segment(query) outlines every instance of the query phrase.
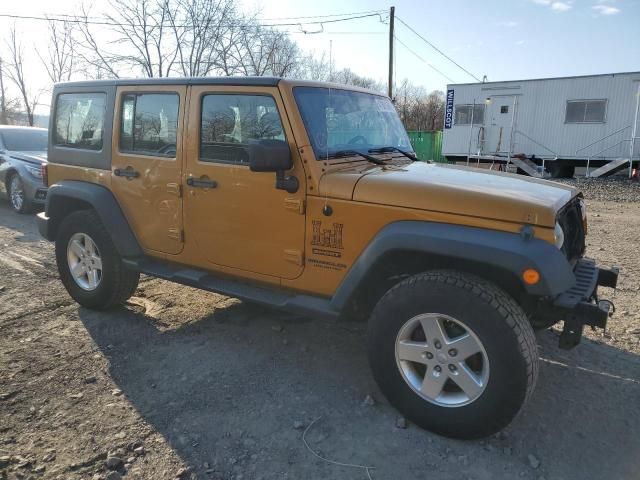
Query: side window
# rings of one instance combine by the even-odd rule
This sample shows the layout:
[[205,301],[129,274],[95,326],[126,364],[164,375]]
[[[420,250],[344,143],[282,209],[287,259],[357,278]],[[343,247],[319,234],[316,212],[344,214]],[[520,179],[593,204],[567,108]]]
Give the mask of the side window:
[[269,139],[285,140],[282,123],[273,97],[265,95],[208,94],[203,96],[201,107],[200,151],[199,157],[201,161],[229,163],[248,164],[248,145],[252,140]]
[[571,100],[567,101],[565,119],[565,123],[605,123],[606,114],[607,100],[602,100]]
[[455,118],[454,125],[469,125],[473,123],[475,125],[484,123],[484,104],[478,104],[474,105],[455,105]]
[[103,145],[103,131],[106,97],[105,93],[73,93],[71,94],[61,94],[57,97],[56,104],[54,128],[54,144],[58,146],[89,150],[101,150]]
[[123,95],[121,113],[119,148],[121,152],[175,158],[179,107],[179,95],[172,93],[135,93]]

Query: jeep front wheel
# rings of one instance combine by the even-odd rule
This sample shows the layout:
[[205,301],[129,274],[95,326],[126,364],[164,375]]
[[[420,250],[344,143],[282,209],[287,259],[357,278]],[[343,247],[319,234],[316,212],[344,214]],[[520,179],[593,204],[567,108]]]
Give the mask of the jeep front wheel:
[[97,309],[106,309],[123,304],[136,290],[139,279],[139,273],[128,269],[124,266],[110,235],[102,224],[97,214],[89,209],[70,213],[61,223],[58,230],[55,246],[57,264],[61,279],[71,297],[80,304],[88,308]]
[[375,379],[390,403],[415,424],[445,436],[466,439],[485,437],[497,432],[509,424],[529,398],[534,388],[538,371],[537,348],[533,331],[524,313],[514,300],[496,286],[478,277],[454,271],[433,271],[413,276],[401,282],[386,293],[376,306],[370,320],[368,336],[368,355]]

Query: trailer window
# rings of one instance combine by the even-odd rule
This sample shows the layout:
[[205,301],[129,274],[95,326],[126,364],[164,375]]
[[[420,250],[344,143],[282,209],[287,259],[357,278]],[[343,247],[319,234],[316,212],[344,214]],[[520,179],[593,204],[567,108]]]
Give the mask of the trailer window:
[[479,104],[475,105],[455,105],[455,119],[454,124],[457,125],[483,124],[484,122],[484,104]]
[[567,100],[565,123],[605,123],[606,114],[607,100],[604,99],[600,100]]

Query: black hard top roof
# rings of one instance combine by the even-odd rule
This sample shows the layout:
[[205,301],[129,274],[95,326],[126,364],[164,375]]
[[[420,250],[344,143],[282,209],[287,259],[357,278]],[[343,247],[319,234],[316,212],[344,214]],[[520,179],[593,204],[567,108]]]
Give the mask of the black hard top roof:
[[79,81],[60,83],[55,85],[60,87],[121,86],[146,85],[199,85],[203,84],[210,85],[249,86],[277,86],[281,78],[277,77],[246,76],[244,77],[180,77],[146,78],[115,79],[103,80]]

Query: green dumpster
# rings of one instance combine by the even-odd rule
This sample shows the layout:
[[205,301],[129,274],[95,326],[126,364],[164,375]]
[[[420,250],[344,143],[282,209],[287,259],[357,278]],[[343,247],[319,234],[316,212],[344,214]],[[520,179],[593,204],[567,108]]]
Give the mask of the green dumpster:
[[414,150],[419,158],[423,160],[431,160],[437,162],[441,162],[445,163],[446,159],[442,155],[442,131],[408,131],[409,138]]

